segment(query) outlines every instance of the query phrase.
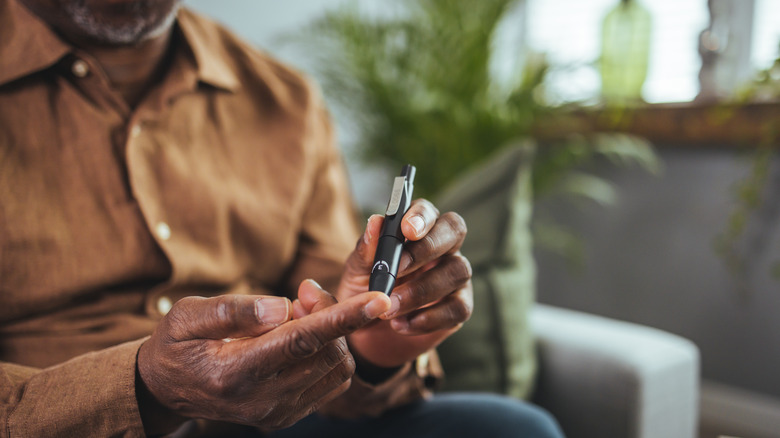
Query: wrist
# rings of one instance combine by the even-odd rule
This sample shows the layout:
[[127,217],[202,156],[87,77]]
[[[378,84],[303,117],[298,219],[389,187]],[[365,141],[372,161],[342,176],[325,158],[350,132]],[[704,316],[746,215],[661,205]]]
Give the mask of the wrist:
[[[146,436],[159,436],[166,435],[174,431],[189,419],[177,414],[172,410],[162,404],[153,394],[142,377],[139,368],[138,358],[136,362],[135,383],[135,394],[139,412]],[[141,355],[139,348],[139,360]]]
[[355,361],[355,374],[363,381],[372,385],[378,385],[388,380],[396,374],[403,366],[403,365],[387,367],[377,365],[364,358],[355,352],[351,352]]

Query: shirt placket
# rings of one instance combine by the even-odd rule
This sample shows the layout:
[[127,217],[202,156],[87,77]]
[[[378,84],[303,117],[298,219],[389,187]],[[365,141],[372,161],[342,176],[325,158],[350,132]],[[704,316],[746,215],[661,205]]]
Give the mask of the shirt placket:
[[[172,138],[161,134],[168,128],[165,122],[168,118],[172,102],[181,95],[196,91],[198,85],[194,67],[180,50],[176,50],[168,72],[160,85],[151,90],[130,115],[126,128],[127,138],[124,149],[128,183],[151,234],[168,259],[172,269],[171,279],[175,278],[177,252],[174,240],[181,231],[174,226],[175,220],[171,217],[183,212],[169,212],[162,200],[156,188],[160,186],[159,175],[147,164],[165,155],[160,149],[166,147],[161,138]],[[147,295],[145,307],[147,314],[159,317],[164,316],[184,294],[178,290],[172,280],[152,289]]]
[[[180,50],[173,50],[174,57],[161,84],[151,89],[135,109],[131,109],[118,92],[113,89],[95,60],[84,54],[76,52],[63,60],[70,81],[92,104],[101,109],[112,118],[116,115],[115,124],[111,134],[112,145],[120,174],[122,196],[113,193],[114,202],[128,202],[135,203],[149,231],[150,236],[168,260],[168,265],[174,267],[176,254],[169,244],[175,239],[177,230],[170,224],[169,214],[156,189],[159,185],[159,174],[147,164],[153,159],[149,155],[159,155],[159,149],[166,146],[159,141],[159,133],[165,130],[164,120],[171,103],[177,97],[197,89],[197,78],[194,67]],[[163,317],[183,294],[175,292],[173,283],[169,281],[149,290],[145,302],[145,312],[153,317]]]

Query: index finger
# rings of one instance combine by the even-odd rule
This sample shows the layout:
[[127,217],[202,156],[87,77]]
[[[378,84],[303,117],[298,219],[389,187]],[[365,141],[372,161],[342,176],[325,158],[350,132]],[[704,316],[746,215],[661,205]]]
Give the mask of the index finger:
[[389,310],[391,299],[381,292],[367,292],[352,297],[340,303],[335,304],[297,320],[291,321],[264,335],[249,341],[260,347],[252,353],[258,362],[276,370],[312,356],[322,349],[327,343],[358,330]]

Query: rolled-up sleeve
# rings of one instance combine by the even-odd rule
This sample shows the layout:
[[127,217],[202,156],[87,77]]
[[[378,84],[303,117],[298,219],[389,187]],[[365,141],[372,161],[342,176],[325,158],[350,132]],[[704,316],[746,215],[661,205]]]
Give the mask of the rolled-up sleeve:
[[57,437],[98,436],[145,437],[135,394],[135,380],[136,356],[143,339],[99,351],[82,355],[50,368],[40,369],[5,363],[0,364],[0,418],[2,425],[0,437]]

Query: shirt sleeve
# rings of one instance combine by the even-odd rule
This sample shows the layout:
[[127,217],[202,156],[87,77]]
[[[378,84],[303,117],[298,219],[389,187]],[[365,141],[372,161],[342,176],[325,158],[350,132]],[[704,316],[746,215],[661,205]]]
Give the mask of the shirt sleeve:
[[142,339],[80,356],[58,365],[43,369],[32,368],[8,363],[0,363],[0,419],[2,423],[0,437],[29,437],[38,436],[57,437],[94,436],[145,437],[135,394],[135,380],[136,358]]

